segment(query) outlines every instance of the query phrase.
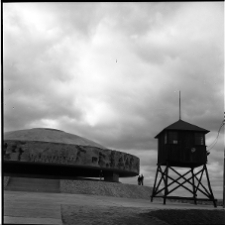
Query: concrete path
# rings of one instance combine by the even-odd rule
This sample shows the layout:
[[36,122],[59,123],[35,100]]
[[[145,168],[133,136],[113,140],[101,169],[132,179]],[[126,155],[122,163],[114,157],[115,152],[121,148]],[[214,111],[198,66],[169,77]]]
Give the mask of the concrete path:
[[[85,224],[97,224],[92,221],[98,221],[99,224],[116,224],[112,222],[116,220],[120,221],[127,216],[137,215],[135,213],[141,213],[146,211],[162,209],[211,209],[216,210],[212,205],[196,205],[180,203],[168,203],[164,205],[160,202],[156,200],[152,203],[148,200],[125,198],[120,198],[104,196],[88,195],[76,194],[54,193],[29,192],[11,191],[4,191],[4,223],[17,224]],[[167,224],[154,218],[148,218],[148,224],[153,225]],[[142,223],[139,216],[132,219],[136,224],[138,219],[138,224],[146,224],[146,220]],[[124,223],[118,222],[118,224],[133,224],[129,222]],[[222,207],[218,207],[217,209],[222,209]]]

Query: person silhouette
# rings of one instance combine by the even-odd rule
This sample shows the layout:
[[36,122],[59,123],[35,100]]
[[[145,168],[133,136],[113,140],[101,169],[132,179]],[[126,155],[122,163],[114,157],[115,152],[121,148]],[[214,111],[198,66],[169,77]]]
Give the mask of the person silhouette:
[[140,181],[140,185],[142,185],[143,187],[144,181],[144,177],[142,173],[140,177],[141,178]]
[[139,174],[138,179],[138,185],[142,184],[141,183],[141,178]]

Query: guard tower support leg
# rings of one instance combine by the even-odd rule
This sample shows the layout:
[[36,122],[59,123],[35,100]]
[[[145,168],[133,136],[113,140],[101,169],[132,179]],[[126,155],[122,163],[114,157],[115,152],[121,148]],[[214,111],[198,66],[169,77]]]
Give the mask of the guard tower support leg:
[[209,178],[208,172],[206,164],[204,164],[204,168],[206,172],[207,182],[208,182],[208,186],[211,196],[210,196],[214,204],[214,207],[217,207],[217,205],[212,191]]
[[194,168],[193,167],[191,168],[192,180],[193,194],[194,201],[195,205],[197,205],[196,196],[196,190],[194,176]]
[[[152,202],[154,197],[158,197],[157,195],[163,190],[159,190],[160,185],[162,181],[163,179],[164,181],[164,175],[165,171],[163,172],[160,164],[157,164],[157,168],[156,173],[154,184],[151,197],[151,202]],[[158,176],[160,174],[161,176],[158,180]],[[161,197],[163,197],[162,195]]]
[[158,170],[159,164],[157,167],[155,178],[153,187],[151,197],[151,203],[153,201],[153,197],[155,194],[156,183],[157,181],[159,169]]
[[166,197],[168,193],[168,173],[169,167],[167,163],[165,170],[164,174],[163,172],[165,187],[164,194],[164,198],[163,203],[165,206],[166,202]]
[[[197,204],[197,201],[211,201],[214,203],[214,207],[216,207],[216,199],[214,199],[213,193],[211,187],[209,179],[209,177],[206,165],[204,164],[202,169],[199,171],[194,171],[194,167],[192,167],[185,173],[183,175],[177,171],[176,170],[176,169],[169,165],[166,165],[165,169],[162,169],[161,165],[158,165],[153,189],[151,199],[152,202],[154,197],[158,197],[163,198],[163,204],[166,204],[166,200],[169,199],[175,199],[194,200],[194,203]],[[192,197],[176,196],[170,196],[170,194],[180,187],[182,187],[192,194]],[[202,178],[205,171],[206,171],[206,176],[208,184],[206,187],[202,182]],[[200,192],[206,196],[208,198],[197,198],[197,192]],[[179,176],[175,180],[170,173],[169,175],[169,169]],[[174,184],[176,184],[176,186],[170,190],[169,191],[169,187]],[[187,184],[187,183],[191,185],[192,189],[188,188],[185,184]],[[161,182],[163,187],[160,188],[160,187]],[[191,174],[191,177],[188,177],[189,174]],[[160,179],[157,178],[161,175]],[[207,187],[208,185],[208,189],[207,191]],[[197,176],[200,175],[200,177]],[[197,181],[197,183],[194,182]],[[159,194],[162,193],[164,194]]]

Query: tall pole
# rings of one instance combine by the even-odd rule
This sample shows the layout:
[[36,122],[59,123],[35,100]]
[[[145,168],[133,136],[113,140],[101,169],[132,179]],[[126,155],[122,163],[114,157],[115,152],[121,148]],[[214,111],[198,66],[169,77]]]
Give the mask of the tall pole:
[[[225,208],[225,147],[224,149],[224,167],[223,182],[223,208]],[[224,119],[223,124],[225,124],[225,111],[224,114]],[[224,130],[225,132],[225,129]]]
[[179,120],[181,120],[181,91],[179,91]]
[[225,148],[224,150],[224,170],[223,183],[223,208],[225,208]]

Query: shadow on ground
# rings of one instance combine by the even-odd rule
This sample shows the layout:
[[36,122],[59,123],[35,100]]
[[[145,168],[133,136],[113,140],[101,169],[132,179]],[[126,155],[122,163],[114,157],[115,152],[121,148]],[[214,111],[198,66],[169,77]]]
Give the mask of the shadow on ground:
[[162,221],[157,218],[150,215],[146,211],[146,210],[129,207],[97,207],[99,208],[93,207],[78,207],[71,205],[63,205],[61,208],[62,221],[64,225],[74,225],[72,224],[81,225],[96,225],[94,224],[103,225],[144,225],[148,224],[153,225],[168,225],[168,223]]
[[187,210],[189,209],[182,210],[167,209],[163,210],[160,210],[152,211],[148,213],[143,213],[143,217],[147,215],[155,217],[161,220],[166,222],[171,225],[193,225],[202,224],[206,225],[211,224],[209,225],[215,224],[220,225],[225,224],[225,211],[223,210],[199,210],[195,209]]

